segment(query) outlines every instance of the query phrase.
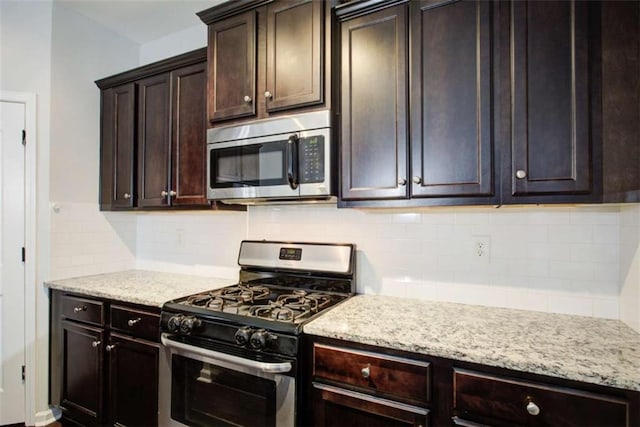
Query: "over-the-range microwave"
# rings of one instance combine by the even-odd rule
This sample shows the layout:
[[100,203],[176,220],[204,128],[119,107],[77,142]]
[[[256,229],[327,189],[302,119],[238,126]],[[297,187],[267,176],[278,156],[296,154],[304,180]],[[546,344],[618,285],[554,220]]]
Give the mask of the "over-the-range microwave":
[[334,200],[335,195],[332,168],[332,150],[330,122],[330,110],[318,111],[250,122],[251,123],[212,128],[207,131],[207,169],[208,185],[207,194],[209,199],[232,203],[290,202],[312,200]]

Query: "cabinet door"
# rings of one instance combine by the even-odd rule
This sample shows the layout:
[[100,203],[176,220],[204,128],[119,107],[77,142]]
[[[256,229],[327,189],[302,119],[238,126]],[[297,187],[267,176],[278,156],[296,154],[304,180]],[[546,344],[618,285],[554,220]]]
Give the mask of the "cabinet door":
[[400,5],[341,23],[341,72],[340,76],[341,94],[341,198],[345,200],[407,198],[407,71],[407,40],[406,5]]
[[104,346],[104,333],[103,329],[86,326],[63,320],[62,324],[61,345],[62,351],[61,396],[60,405],[65,416],[85,425],[94,425],[101,424],[103,417],[103,398],[104,380],[103,359],[102,354]]
[[216,122],[222,120],[255,115],[256,69],[256,11],[250,11],[209,25],[208,58],[208,114],[210,122]]
[[154,206],[167,206],[169,202],[168,194],[169,188],[170,146],[170,84],[169,73],[158,75],[138,81],[138,193],[137,202],[139,207]]
[[107,349],[109,368],[109,381],[108,394],[111,417],[110,425],[143,426],[158,425],[158,366],[159,360],[158,345],[156,345],[116,334],[111,334]]
[[205,102],[206,88],[206,63],[200,63],[177,70],[171,73],[172,98],[172,145],[171,190],[176,193],[171,200],[173,205],[207,205],[206,188],[206,106]]
[[112,208],[132,208],[135,197],[135,124],[135,114],[136,96],[135,85],[131,83],[110,89],[110,94],[107,98],[110,104],[108,107],[111,119],[109,138],[107,144],[111,146],[112,169],[110,178],[112,183]]
[[411,144],[412,150],[411,197],[424,197],[491,196],[494,192],[493,163],[493,149],[494,145],[492,95],[492,75],[493,57],[492,52],[493,18],[492,3],[484,1],[443,1],[423,0],[411,3],[411,50],[412,54],[411,85]]
[[588,193],[592,187],[592,167],[589,113],[589,37],[588,2],[558,1],[538,2],[512,2],[510,13],[510,50],[512,55],[510,72],[511,102],[511,162],[505,173],[504,187],[509,192],[504,196],[508,199],[513,196]]
[[378,398],[327,385],[314,383],[314,407],[313,424],[321,427],[336,426],[365,426],[374,427],[403,426],[428,427],[428,410],[383,399]]
[[269,4],[267,12],[267,60],[266,91],[265,95],[267,111],[276,111],[301,106],[322,103],[322,69],[324,9],[325,2],[308,0],[285,0]]

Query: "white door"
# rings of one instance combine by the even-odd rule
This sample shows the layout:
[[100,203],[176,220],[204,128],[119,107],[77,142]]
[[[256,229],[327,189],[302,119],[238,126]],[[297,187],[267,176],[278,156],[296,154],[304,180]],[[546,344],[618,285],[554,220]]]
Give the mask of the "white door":
[[22,134],[25,127],[25,103],[0,102],[0,360],[1,364],[0,375],[0,425],[25,422],[25,388],[22,376],[22,368],[25,363],[25,273],[22,253],[25,237],[25,151],[22,142]]

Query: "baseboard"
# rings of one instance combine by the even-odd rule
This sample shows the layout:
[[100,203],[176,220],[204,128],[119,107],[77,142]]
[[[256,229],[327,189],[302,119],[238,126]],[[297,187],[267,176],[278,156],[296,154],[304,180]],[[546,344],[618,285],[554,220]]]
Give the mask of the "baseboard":
[[39,412],[35,414],[35,427],[39,427],[46,426],[50,424],[55,422],[61,418],[61,412],[59,408],[55,407],[52,407],[47,410]]

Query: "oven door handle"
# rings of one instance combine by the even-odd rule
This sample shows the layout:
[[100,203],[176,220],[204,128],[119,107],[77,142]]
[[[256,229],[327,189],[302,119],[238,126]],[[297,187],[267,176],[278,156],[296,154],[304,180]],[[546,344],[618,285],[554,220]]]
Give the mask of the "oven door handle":
[[161,333],[161,341],[164,346],[167,347],[185,351],[209,358],[230,363],[244,367],[257,369],[265,373],[270,373],[274,374],[281,373],[285,373],[291,371],[293,365],[289,362],[278,362],[274,363],[262,362],[251,360],[221,352],[198,347],[178,342],[171,339],[169,334]]

